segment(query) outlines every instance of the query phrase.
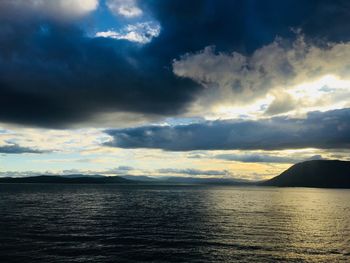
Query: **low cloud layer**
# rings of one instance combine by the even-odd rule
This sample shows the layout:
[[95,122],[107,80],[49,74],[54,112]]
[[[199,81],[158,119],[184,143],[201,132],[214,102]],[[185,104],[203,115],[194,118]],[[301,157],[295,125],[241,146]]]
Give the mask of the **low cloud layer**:
[[208,170],[190,169],[191,168],[186,169],[166,168],[162,169],[159,169],[158,172],[162,174],[183,174],[191,176],[223,176],[230,175],[230,172],[226,170]]
[[251,154],[221,154],[213,156],[214,159],[216,159],[228,161],[234,161],[248,163],[297,163],[302,161],[313,160],[318,160],[322,159],[322,155],[317,155],[311,156],[307,158],[299,158],[287,156],[278,156],[274,155],[260,154],[253,153]]
[[28,153],[32,153],[36,154],[45,153],[45,151],[43,151],[27,147],[23,147],[16,144],[9,144],[11,145],[6,145],[0,146],[0,154],[19,154]]
[[224,121],[210,121],[196,124],[173,126],[149,126],[125,129],[114,129],[106,130],[106,133],[112,137],[111,141],[104,144],[112,147],[131,148],[154,148],[172,151],[215,150],[232,150],[236,149],[245,150],[253,150],[257,149],[268,150],[310,148],[330,149],[335,148],[341,148],[348,149],[350,145],[350,109],[344,109],[325,112],[315,112],[309,113],[305,119],[301,119],[282,117],[253,121],[228,120]]

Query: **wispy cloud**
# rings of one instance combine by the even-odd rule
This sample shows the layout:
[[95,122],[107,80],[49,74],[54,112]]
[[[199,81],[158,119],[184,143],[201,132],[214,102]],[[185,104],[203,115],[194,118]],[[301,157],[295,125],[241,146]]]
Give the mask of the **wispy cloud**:
[[110,30],[96,33],[96,37],[102,37],[115,39],[122,40],[126,40],[143,44],[150,43],[153,38],[158,36],[160,33],[160,29],[161,31],[160,25],[154,22],[142,22],[134,24],[130,24],[126,26],[119,31]]

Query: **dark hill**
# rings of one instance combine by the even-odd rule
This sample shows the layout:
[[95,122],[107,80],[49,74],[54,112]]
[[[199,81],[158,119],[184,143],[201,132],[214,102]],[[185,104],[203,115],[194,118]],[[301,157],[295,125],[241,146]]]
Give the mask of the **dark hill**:
[[271,186],[290,187],[309,187],[332,188],[350,188],[350,162],[346,161],[330,160],[315,160],[299,163],[294,165],[279,175],[265,182],[261,183],[261,185]]
[[113,176],[107,177],[103,176],[99,177],[94,176],[76,177],[55,176],[47,175],[41,175],[43,176],[24,177],[18,178],[14,178],[10,177],[0,178],[0,183],[48,183],[71,184],[125,184],[134,183],[136,182],[117,176]]

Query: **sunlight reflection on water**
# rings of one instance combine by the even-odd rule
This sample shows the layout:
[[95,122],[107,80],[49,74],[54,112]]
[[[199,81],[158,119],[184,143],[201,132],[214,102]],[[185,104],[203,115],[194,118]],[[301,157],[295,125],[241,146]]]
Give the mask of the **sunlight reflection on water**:
[[146,260],[150,261],[189,262],[266,262],[277,261],[300,262],[350,262],[350,190],[336,190],[301,188],[288,188],[189,186],[135,186],[101,185],[0,185],[0,250],[1,262],[37,261],[46,262],[113,262]]

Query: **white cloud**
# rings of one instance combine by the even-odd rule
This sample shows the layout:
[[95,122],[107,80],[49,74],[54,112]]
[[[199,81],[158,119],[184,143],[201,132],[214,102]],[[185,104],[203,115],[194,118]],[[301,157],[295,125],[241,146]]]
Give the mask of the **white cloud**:
[[[7,15],[15,13],[28,14],[37,14],[45,16],[53,17],[59,19],[73,18],[82,16],[87,14],[95,10],[98,6],[100,0],[2,0],[0,3],[0,13]],[[18,19],[18,17],[15,18]]]
[[301,113],[298,111],[328,110],[349,106],[348,99],[350,95],[350,42],[344,43],[325,43],[321,46],[306,42],[302,35],[298,35],[296,40],[292,42],[279,38],[270,44],[262,47],[250,55],[244,55],[236,52],[230,53],[215,52],[214,47],[207,47],[203,50],[196,53],[186,54],[179,59],[173,61],[173,71],[177,76],[192,79],[205,87],[202,94],[194,104],[191,111],[195,113],[205,112],[209,115],[214,112],[219,113],[214,118],[221,117],[234,118],[243,115],[255,116],[272,115],[294,111],[295,115]]
[[121,30],[119,31],[110,30],[102,32],[98,32],[96,33],[96,37],[103,37],[117,39],[122,40],[126,40],[143,44],[148,43],[155,37],[157,37],[160,33],[160,27],[157,23],[151,22],[141,22],[133,25],[128,25]]
[[114,15],[118,15],[130,18],[139,16],[143,14],[142,10],[138,7],[136,1],[134,0],[108,0],[106,3],[107,6],[111,11]]

